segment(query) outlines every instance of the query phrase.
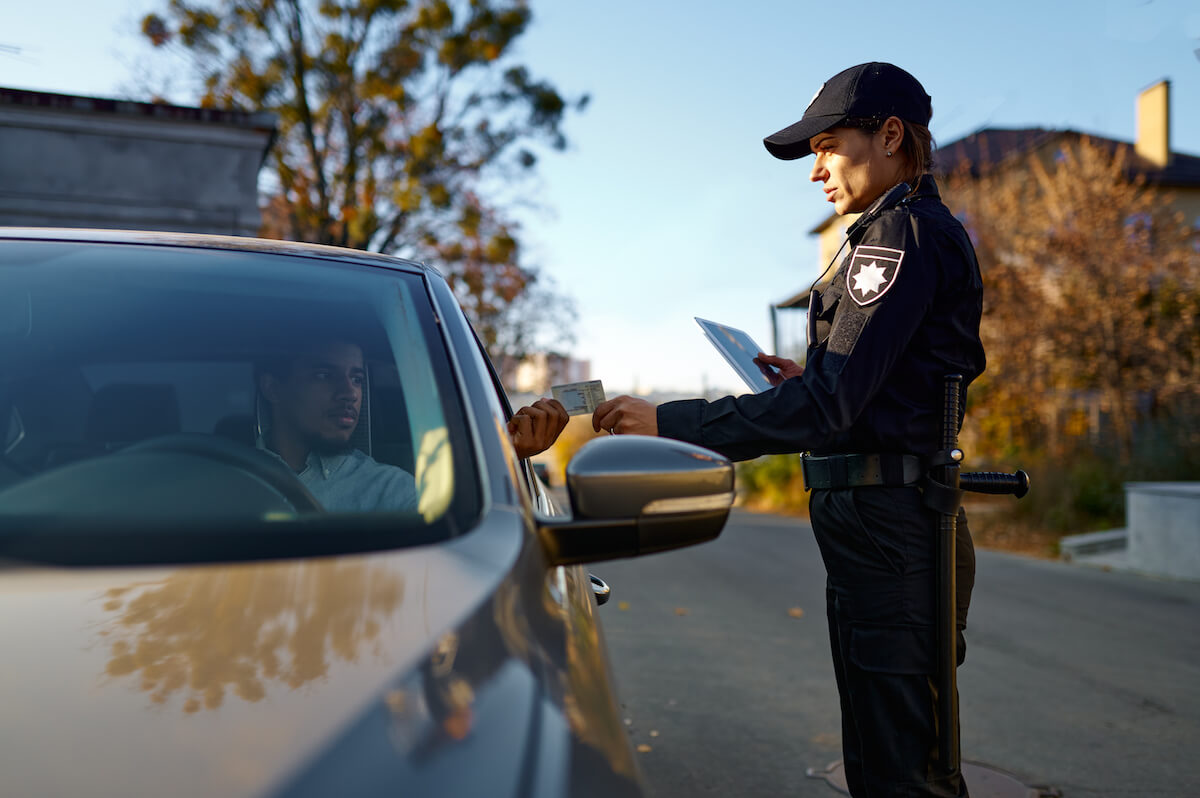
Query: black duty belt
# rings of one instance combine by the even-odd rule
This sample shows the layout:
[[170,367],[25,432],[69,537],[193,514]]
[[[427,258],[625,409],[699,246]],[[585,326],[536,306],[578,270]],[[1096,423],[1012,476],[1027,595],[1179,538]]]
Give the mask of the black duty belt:
[[883,486],[900,487],[914,485],[920,482],[925,474],[921,458],[913,455],[885,454],[847,454],[843,455],[816,456],[802,455],[802,471],[806,489],[840,489],[865,486]]

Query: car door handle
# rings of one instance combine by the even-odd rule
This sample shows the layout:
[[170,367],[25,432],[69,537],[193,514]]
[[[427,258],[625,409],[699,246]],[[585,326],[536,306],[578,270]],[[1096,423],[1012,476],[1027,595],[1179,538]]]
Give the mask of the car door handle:
[[595,575],[589,573],[588,575],[598,605],[603,605],[609,601],[611,593],[611,589],[607,583]]

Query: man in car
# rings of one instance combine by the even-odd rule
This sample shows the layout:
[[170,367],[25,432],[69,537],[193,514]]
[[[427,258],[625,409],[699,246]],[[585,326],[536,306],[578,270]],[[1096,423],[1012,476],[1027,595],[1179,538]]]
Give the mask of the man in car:
[[[286,464],[327,511],[411,511],[417,508],[417,493],[413,476],[399,467],[380,463],[349,444],[359,421],[366,375],[362,349],[358,344],[341,339],[314,344],[289,360],[260,364],[257,377],[258,389],[271,408],[270,423],[258,444]],[[519,457],[527,458],[552,446],[569,418],[563,405],[552,399],[540,399],[531,406],[521,408],[509,422],[508,433]]]

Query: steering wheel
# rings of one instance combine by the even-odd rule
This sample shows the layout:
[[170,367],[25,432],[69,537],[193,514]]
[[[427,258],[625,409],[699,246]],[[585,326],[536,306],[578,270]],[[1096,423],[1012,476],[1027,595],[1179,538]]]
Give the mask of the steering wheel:
[[298,511],[311,511],[322,512],[324,508],[288,467],[266,453],[225,438],[197,433],[175,433],[149,439],[124,448],[121,452],[156,452],[189,455],[215,461],[249,473],[266,483],[285,498]]

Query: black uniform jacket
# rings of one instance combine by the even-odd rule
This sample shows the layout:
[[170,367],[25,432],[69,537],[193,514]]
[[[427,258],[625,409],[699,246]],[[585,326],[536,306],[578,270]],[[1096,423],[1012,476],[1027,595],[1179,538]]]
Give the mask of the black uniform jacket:
[[850,252],[823,293],[813,292],[809,310],[809,343],[805,372],[767,391],[709,402],[699,399],[665,403],[657,409],[658,434],[708,447],[735,460],[771,453],[893,453],[926,455],[940,448],[944,374],[962,373],[965,385],[984,371],[985,357],[979,334],[983,288],[975,253],[964,228],[941,201],[934,179],[926,174],[910,194],[903,183],[879,199],[848,229]]

